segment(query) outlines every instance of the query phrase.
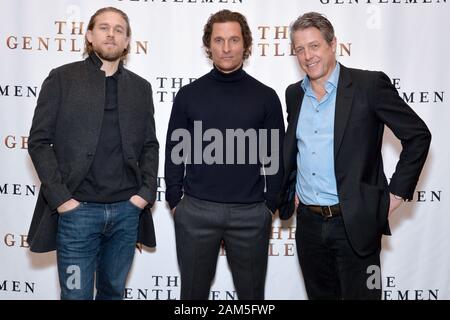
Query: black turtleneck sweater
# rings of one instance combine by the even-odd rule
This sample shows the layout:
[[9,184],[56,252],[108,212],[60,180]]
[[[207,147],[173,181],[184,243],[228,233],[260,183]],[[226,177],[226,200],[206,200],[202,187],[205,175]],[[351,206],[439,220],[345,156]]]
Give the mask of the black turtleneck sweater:
[[[252,203],[265,201],[270,210],[275,211],[276,207],[276,198],[281,185],[282,173],[282,143],[284,135],[284,123],[280,101],[275,91],[247,74],[242,68],[226,75],[215,68],[212,71],[180,89],[174,101],[169,124],[166,143],[165,167],[166,198],[171,208],[176,207],[181,198],[183,193],[199,199],[222,203]],[[245,131],[252,129],[257,133],[262,129],[268,129],[268,138],[264,140],[270,142],[270,129],[278,129],[278,158],[279,167],[277,173],[272,175],[262,175],[261,166],[258,155],[256,164],[249,152],[248,138],[245,144],[245,164],[239,164],[237,160],[237,144],[234,140],[234,161],[227,161],[226,134],[227,129],[241,129]],[[219,159],[223,159],[223,163],[206,164],[203,157],[200,159],[194,155],[194,141],[203,141],[201,153],[216,139],[207,142],[203,135],[207,129],[217,129],[223,136],[223,158],[220,154],[212,153]],[[190,134],[190,147],[185,155],[190,159],[190,163],[175,164],[172,160],[171,155],[173,149],[177,150],[182,139],[178,138],[171,141],[172,133],[177,129],[186,129]],[[194,125],[196,121],[201,121],[201,136],[194,136]]]

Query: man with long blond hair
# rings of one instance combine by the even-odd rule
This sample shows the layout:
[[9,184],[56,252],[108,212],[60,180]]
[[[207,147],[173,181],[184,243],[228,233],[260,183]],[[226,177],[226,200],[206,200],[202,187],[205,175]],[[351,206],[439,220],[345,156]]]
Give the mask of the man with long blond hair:
[[123,62],[129,53],[131,32],[128,16],[122,11],[112,7],[99,9],[91,18],[85,36],[85,60],[65,65],[52,70],[42,86],[35,111],[29,139],[29,153],[42,183],[28,237],[31,251],[38,252],[57,251],[57,262],[62,299],[93,299],[95,275],[96,299],[123,299],[125,282],[132,263],[136,243],[155,246],[154,229],[150,209],[156,199],[158,156],[159,145],[155,134],[154,111],[151,87],[147,81],[123,67]]

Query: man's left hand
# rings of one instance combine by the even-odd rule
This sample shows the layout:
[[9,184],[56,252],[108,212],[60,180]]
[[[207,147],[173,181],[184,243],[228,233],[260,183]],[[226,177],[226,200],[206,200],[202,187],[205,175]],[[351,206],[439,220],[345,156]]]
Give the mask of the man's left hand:
[[389,215],[401,205],[403,201],[403,199],[399,199],[395,197],[391,192],[390,195],[390,200]]

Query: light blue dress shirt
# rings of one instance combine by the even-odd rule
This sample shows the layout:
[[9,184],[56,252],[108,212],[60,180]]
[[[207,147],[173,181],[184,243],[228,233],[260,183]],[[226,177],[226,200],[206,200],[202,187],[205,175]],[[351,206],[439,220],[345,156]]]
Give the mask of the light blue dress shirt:
[[336,95],[340,70],[339,62],[336,66],[326,83],[325,87],[326,93],[320,101],[317,100],[311,86],[308,76],[305,77],[301,85],[305,93],[303,98],[296,131],[298,153],[297,156],[297,172],[296,191],[299,198],[302,203],[308,205],[331,205],[339,203],[337,192],[335,172],[334,169],[334,126]]

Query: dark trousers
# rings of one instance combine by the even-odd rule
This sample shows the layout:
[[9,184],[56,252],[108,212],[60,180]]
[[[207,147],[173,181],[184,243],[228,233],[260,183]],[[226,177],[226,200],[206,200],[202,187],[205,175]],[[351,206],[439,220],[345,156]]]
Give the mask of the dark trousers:
[[114,300],[123,299],[126,279],[133,261],[138,231],[139,217],[142,210],[127,200],[109,204],[81,202],[78,207],[62,214],[59,218],[57,236],[57,259],[59,278],[61,289],[61,299],[82,300],[88,300],[93,299],[94,291],[94,278],[95,280],[96,294],[95,298],[101,300]]
[[351,299],[377,300],[381,299],[381,286],[372,289],[373,285],[368,285],[368,280],[373,274],[372,270],[380,267],[380,249],[365,258],[360,256],[351,248],[345,229],[342,216],[337,216],[330,218],[323,217],[311,211],[306,206],[299,206],[297,218],[296,241],[298,256],[308,297],[312,300],[317,299]]
[[267,267],[268,249],[272,216],[264,202],[249,204],[239,204],[219,203],[202,200],[185,195],[178,205],[174,216],[177,254],[181,278],[181,299],[208,299],[210,289],[215,273],[218,256],[222,239],[225,246],[227,258],[231,271],[235,288],[239,299],[264,299],[265,280]]

